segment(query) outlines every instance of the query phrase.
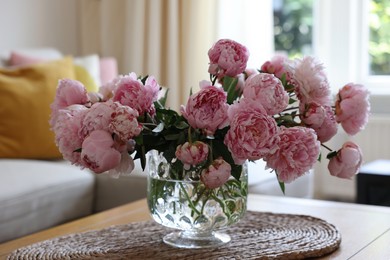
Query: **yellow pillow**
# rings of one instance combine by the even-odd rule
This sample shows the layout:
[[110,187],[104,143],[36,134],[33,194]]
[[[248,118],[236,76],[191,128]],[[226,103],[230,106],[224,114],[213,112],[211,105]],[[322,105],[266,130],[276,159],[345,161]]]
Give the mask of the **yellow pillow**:
[[51,111],[50,104],[54,101],[58,80],[62,78],[66,78],[75,79],[74,67],[72,58],[68,57],[60,60],[52,61],[15,69],[12,70],[0,69],[0,158],[14,158],[47,159],[60,158],[62,157],[57,148],[54,141],[54,134],[50,129],[49,120]]
[[83,67],[79,65],[75,64],[74,63],[75,79],[79,81],[84,85],[88,92],[98,92],[98,87],[93,78],[87,70]]

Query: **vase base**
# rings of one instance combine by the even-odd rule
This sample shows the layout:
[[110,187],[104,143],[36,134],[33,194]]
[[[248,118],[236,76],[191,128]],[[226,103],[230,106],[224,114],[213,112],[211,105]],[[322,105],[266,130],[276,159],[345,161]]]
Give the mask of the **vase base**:
[[223,245],[227,243],[231,240],[230,236],[224,233],[214,232],[209,233],[205,234],[200,233],[196,233],[185,231],[180,231],[176,232],[173,232],[165,236],[163,239],[164,242],[169,245],[180,248],[206,248],[217,247]]

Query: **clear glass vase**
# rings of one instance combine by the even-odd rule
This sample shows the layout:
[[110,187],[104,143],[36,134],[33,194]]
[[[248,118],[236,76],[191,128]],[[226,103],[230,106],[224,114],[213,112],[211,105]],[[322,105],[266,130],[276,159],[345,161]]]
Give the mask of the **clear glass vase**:
[[174,180],[170,178],[170,165],[163,156],[155,151],[151,151],[148,155],[148,180],[147,199],[150,212],[153,218],[156,222],[165,226],[179,230],[166,235],[163,239],[164,242],[175,247],[186,248],[203,248],[220,246],[230,241],[230,236],[221,230],[239,221],[245,215],[247,204],[248,179],[247,172],[247,165],[245,164],[239,181],[232,177],[221,187],[214,189],[207,189],[199,179],[199,172],[192,171],[186,172],[183,180]]

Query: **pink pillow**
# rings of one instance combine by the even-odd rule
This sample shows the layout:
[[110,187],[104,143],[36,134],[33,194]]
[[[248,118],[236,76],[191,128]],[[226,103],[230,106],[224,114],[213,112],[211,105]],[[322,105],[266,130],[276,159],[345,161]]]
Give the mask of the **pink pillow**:
[[46,59],[34,57],[29,55],[25,55],[17,52],[11,52],[10,58],[8,62],[9,64],[7,65],[12,66],[22,66],[31,65],[46,61]]
[[100,59],[100,75],[102,86],[116,77],[118,76],[118,72],[117,63],[116,59],[112,57],[104,57]]

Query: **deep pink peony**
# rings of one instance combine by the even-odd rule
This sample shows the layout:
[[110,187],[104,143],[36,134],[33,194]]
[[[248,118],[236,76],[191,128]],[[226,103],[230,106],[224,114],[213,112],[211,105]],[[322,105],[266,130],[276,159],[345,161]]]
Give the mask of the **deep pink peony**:
[[220,187],[227,182],[227,181],[231,175],[231,165],[221,158],[219,158],[214,160],[208,168],[203,170],[201,174],[201,180],[207,188],[213,189],[216,188]]
[[278,130],[275,120],[267,114],[264,108],[256,102],[250,99],[245,98],[233,104],[230,108],[228,112],[231,125],[230,128],[225,136],[224,141],[232,155],[233,159],[236,164],[242,164],[247,160],[258,160],[270,152],[274,149],[275,140]]
[[363,85],[349,83],[340,90],[337,96],[336,105],[336,119],[342,126],[346,133],[353,135],[364,129],[366,123],[367,125],[370,108],[368,97],[369,94],[367,89]]
[[175,154],[178,159],[183,163],[184,167],[184,169],[189,170],[191,166],[195,166],[205,161],[206,160],[209,153],[209,149],[208,145],[200,141],[196,141],[196,142],[190,144],[189,142],[184,143],[183,145],[179,145],[176,150]]
[[82,146],[81,159],[84,166],[90,169],[96,173],[101,173],[117,167],[120,163],[121,159],[121,153],[113,148],[114,142],[110,133],[102,130],[95,130],[83,141]]
[[302,59],[297,59],[294,63],[290,63],[289,68],[291,75],[291,83],[295,86],[295,90],[300,101],[304,103],[310,103],[315,102],[321,105],[330,105],[330,89],[329,84],[322,65],[313,57],[308,56]]
[[124,106],[118,103],[119,102],[114,102],[111,107],[113,108],[113,112],[111,115],[111,122],[109,123],[109,127],[110,131],[116,134],[121,140],[126,142],[131,139],[140,134],[142,130],[143,126],[137,120],[138,116],[138,112],[128,106]]
[[226,39],[222,39],[215,43],[212,47],[208,52],[210,62],[209,71],[210,74],[216,75],[220,78],[226,75],[227,76],[234,77],[241,73],[245,70],[249,56],[249,52],[246,47],[232,40]]
[[288,62],[288,58],[286,55],[278,54],[277,53],[270,61],[266,61],[261,67],[262,72],[274,74],[276,77],[280,79],[283,75],[283,73],[286,77],[286,80],[289,81],[290,79],[290,74],[286,68],[286,63]]
[[319,141],[323,143],[328,141],[337,133],[338,127],[337,122],[336,122],[332,108],[329,106],[322,106],[316,103],[305,104],[303,111],[301,106],[301,119],[304,124],[309,127],[315,130],[317,134]]
[[137,77],[135,73],[132,73],[127,76],[122,77],[116,84],[116,89],[115,87],[113,101],[115,101],[128,106],[138,111],[139,115],[143,115],[146,111],[153,115],[155,111],[154,108],[153,102],[157,100],[158,94],[160,88],[153,76],[149,76],[146,81],[144,85]]
[[186,105],[181,107],[181,112],[183,116],[187,119],[191,127],[203,130],[207,135],[213,135],[217,129],[227,126],[228,121],[227,112],[229,105],[226,103],[227,99],[227,95],[225,91],[220,87],[212,86],[210,82],[205,86],[205,82],[201,82],[201,87],[200,91],[190,96]]
[[301,176],[311,169],[317,160],[320,152],[320,143],[317,139],[316,132],[312,129],[304,127],[294,127],[288,128],[282,127],[278,136],[277,150],[269,154],[264,158],[267,163],[267,167],[275,169],[278,176],[279,181],[289,183]]
[[345,142],[342,147],[337,153],[337,155],[331,158],[328,165],[328,168],[331,175],[341,178],[349,179],[356,175],[362,163],[362,153],[359,147],[355,143],[351,142]]
[[246,81],[243,92],[243,96],[246,98],[252,99],[258,102],[262,105],[269,115],[277,114],[283,111],[288,105],[289,97],[287,92],[286,92],[282,83],[279,79],[272,74],[265,73],[261,73],[250,76]]

